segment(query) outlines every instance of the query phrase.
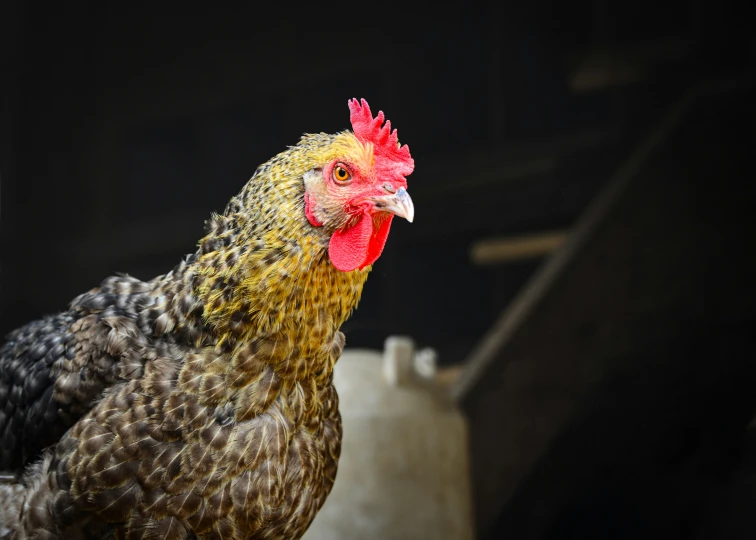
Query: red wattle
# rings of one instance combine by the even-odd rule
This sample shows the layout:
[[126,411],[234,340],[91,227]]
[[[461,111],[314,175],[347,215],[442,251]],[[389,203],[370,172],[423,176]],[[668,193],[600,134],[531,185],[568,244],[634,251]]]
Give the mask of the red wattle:
[[373,264],[381,254],[384,248],[390,229],[392,220],[394,216],[390,214],[379,224],[378,228],[374,227],[373,234],[369,243],[368,248],[367,256],[360,269]]
[[364,214],[355,225],[343,231],[334,232],[329,243],[329,257],[332,263],[338,270],[346,272],[364,268],[374,263],[383,251],[393,216],[389,215],[377,228],[374,227],[372,217],[368,214]]

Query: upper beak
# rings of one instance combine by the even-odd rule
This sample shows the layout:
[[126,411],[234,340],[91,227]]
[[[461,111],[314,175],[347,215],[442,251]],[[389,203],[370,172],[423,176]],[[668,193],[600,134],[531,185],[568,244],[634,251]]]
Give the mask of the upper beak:
[[388,195],[370,197],[374,203],[377,210],[389,212],[399,217],[403,217],[411,223],[414,218],[414,205],[408,193],[404,187],[400,187],[395,193]]

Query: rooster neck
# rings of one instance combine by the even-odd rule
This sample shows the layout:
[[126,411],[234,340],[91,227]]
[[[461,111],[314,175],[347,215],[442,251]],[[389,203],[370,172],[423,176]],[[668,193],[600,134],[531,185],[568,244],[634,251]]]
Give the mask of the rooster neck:
[[211,224],[216,230],[200,242],[200,250],[182,273],[182,295],[197,298],[202,314],[203,334],[218,347],[232,353],[253,343],[268,343],[275,354],[266,359],[266,363],[275,364],[299,379],[317,371],[329,378],[335,359],[332,354],[334,343],[339,340],[338,330],[358,304],[369,270],[341,272],[329,262],[327,239],[307,224],[285,229],[252,230],[239,225],[238,221],[227,217],[216,216]]
[[207,258],[200,258],[202,265],[200,272],[205,278],[196,289],[198,296],[203,300],[205,320],[218,331],[219,335],[229,334],[242,339],[248,334],[269,334],[310,324],[314,319],[329,320],[334,329],[338,329],[357,306],[368,271],[342,272],[335,269],[328,259],[327,249],[318,238],[305,236],[296,240],[269,237],[250,240],[248,245],[256,247],[240,254],[234,266],[224,266],[218,262],[228,256],[222,251]]

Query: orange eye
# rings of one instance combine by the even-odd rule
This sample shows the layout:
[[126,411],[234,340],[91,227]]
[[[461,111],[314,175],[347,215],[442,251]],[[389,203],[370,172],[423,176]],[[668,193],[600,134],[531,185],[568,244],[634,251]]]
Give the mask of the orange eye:
[[341,183],[346,182],[351,179],[351,175],[349,171],[345,167],[338,163],[333,170],[332,176],[336,181]]

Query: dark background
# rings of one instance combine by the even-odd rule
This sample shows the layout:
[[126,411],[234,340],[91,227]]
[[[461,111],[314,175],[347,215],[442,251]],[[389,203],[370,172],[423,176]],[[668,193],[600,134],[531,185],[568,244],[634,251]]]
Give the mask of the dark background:
[[477,242],[545,232],[567,233],[671,111],[689,95],[684,112],[544,298],[537,311],[476,378],[460,400],[470,419],[478,531],[481,538],[726,538],[755,536],[748,515],[756,509],[754,438],[746,427],[756,411],[753,338],[753,271],[754,97],[751,67],[756,51],[751,18],[730,3],[699,0],[661,2],[551,1],[442,5],[415,12],[401,2],[326,8],[320,3],[194,9],[86,2],[50,5],[10,0],[0,6],[0,104],[0,333],[54,310],[116,271],[147,279],[166,272],[195,247],[209,213],[221,210],[260,164],[306,133],[348,129],[347,99],[362,96],[387,115],[411,149],[417,165],[408,185],[416,207],[415,224],[397,222],[356,314],[344,327],[349,346],[380,347],[387,334],[404,333],[437,350],[443,366],[461,364],[548,256],[512,257],[482,264],[470,256]]

